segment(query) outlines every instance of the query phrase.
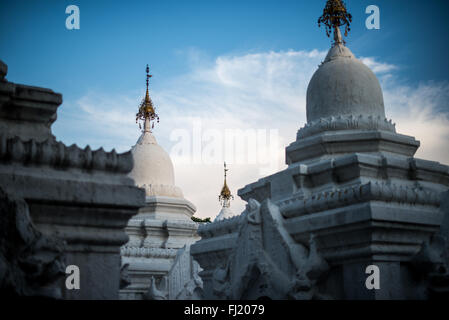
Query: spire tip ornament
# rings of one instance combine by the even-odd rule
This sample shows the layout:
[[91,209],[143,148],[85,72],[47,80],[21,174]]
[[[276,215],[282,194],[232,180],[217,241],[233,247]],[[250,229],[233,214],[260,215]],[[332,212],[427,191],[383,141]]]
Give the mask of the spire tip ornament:
[[156,113],[151,99],[149,95],[149,78],[153,77],[149,72],[149,66],[147,63],[146,70],[146,94],[140,105],[138,112],[136,115],[136,123],[139,123],[139,127],[141,130],[141,124],[139,121],[140,120],[144,122],[144,132],[151,132],[151,129],[154,128],[154,119],[159,123],[159,117]]
[[223,207],[229,207],[230,205],[230,200],[233,200],[234,198],[228,186],[227,185],[226,179],[227,175],[227,171],[229,171],[230,170],[226,168],[226,162],[224,162],[224,184],[222,188],[221,192],[219,196],[219,200]]
[[345,26],[345,31],[344,35],[348,37],[348,33],[350,30],[350,24],[352,21],[352,16],[347,10],[345,4],[343,0],[327,0],[322,16],[319,17],[318,22],[318,27],[320,27],[321,23],[325,25],[326,31],[327,36],[330,37],[330,34],[333,30],[334,34],[334,45],[339,44],[345,44],[340,31],[340,26]]

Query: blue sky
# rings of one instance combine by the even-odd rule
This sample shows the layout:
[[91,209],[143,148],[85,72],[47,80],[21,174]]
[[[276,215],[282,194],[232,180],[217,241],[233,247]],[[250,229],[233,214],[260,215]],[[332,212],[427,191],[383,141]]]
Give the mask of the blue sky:
[[[154,88],[164,84],[164,80],[183,72],[188,68],[184,52],[194,47],[202,51],[205,59],[221,55],[261,51],[327,49],[330,41],[317,26],[316,21],[322,10],[325,1],[239,0],[176,1],[172,0],[156,1],[54,1],[22,0],[14,1],[0,0],[0,50],[2,58],[10,67],[9,79],[54,88],[68,98],[81,94],[87,89],[92,87],[114,90],[128,90],[142,85],[142,69],[149,62],[155,75]],[[347,5],[353,16],[352,32],[347,40],[354,53],[359,56],[374,56],[392,64],[402,66],[400,73],[407,81],[448,80],[449,70],[449,45],[447,40],[449,29],[449,2],[434,0],[427,1],[411,0],[348,0]],[[381,30],[367,30],[364,25],[367,15],[364,10],[368,4],[377,4],[381,11]],[[81,14],[81,30],[65,29],[65,7],[70,4],[78,4]]]
[[[53,126],[53,132],[58,139],[68,144],[76,143],[82,147],[88,144],[95,148],[126,150],[133,145],[139,134],[134,115],[144,90],[146,63],[150,64],[152,74],[151,93],[162,121],[155,129],[155,134],[162,146],[169,152],[175,143],[170,137],[175,128],[192,127],[192,118],[200,119],[206,127],[278,129],[280,135],[279,156],[282,165],[284,147],[294,140],[294,133],[305,123],[305,92],[308,81],[331,44],[323,29],[316,26],[326,1],[249,1],[245,0],[171,1],[76,1],[0,0],[0,57],[9,67],[7,79],[11,81],[50,88],[63,94],[64,101],[58,112],[58,120]],[[388,115],[398,122],[398,130],[417,137],[423,143],[418,156],[449,163],[449,153],[440,144],[447,144],[448,132],[449,46],[449,1],[387,0],[347,0],[346,4],[353,17],[352,29],[346,41],[352,52],[374,70],[382,84]],[[222,183],[220,164],[188,166],[174,159],[177,182],[184,190],[185,195],[197,205],[200,216],[213,216],[218,209],[216,198]],[[259,171],[257,164],[233,164],[231,160],[229,181],[233,192],[267,173]],[[66,30],[65,25],[65,7],[72,4],[80,6],[81,30]],[[365,8],[372,3],[380,8],[380,30],[366,30],[365,25]],[[236,211],[243,209],[243,202],[236,200]],[[257,116],[266,113],[266,119]],[[197,186],[191,183],[198,180]]]

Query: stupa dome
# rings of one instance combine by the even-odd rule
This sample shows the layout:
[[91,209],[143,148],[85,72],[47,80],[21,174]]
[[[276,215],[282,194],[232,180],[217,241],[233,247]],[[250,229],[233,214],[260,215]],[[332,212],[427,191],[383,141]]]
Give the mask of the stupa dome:
[[172,162],[167,152],[158,144],[152,133],[148,131],[144,131],[134,147],[132,149],[134,164],[133,168],[129,175],[130,177],[134,179],[136,185],[146,189],[147,196],[161,196],[182,197],[182,193],[180,189],[175,186],[174,169]]
[[334,116],[352,115],[357,116],[361,115],[385,118],[385,114],[383,96],[379,81],[375,75],[368,67],[355,57],[351,51],[341,43],[336,43],[329,51],[325,59],[313,76],[309,84],[307,91],[307,121],[309,122],[323,118]]

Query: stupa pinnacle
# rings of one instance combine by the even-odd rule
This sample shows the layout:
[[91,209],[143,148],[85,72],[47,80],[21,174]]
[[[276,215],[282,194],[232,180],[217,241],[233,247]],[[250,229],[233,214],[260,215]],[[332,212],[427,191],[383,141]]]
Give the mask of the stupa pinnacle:
[[[195,283],[191,292],[186,289],[186,283],[190,282],[192,277],[196,277],[198,272],[194,261],[189,257],[190,244],[198,240],[196,232],[198,225],[190,219],[196,211],[196,207],[184,197],[181,189],[175,185],[174,167],[169,155],[158,143],[151,130],[154,126],[154,120],[160,122],[149,94],[149,68],[147,64],[146,71],[146,94],[140,105],[139,110],[136,116],[136,121],[144,121],[144,128],[137,142],[132,148],[133,168],[129,175],[134,180],[135,185],[145,190],[145,204],[134,218],[130,219],[126,231],[129,237],[128,243],[121,248],[122,266],[128,265],[129,285],[120,291],[120,298],[125,299],[189,299],[201,289],[201,282]],[[167,286],[160,286],[156,279],[161,279]]]
[[[169,155],[158,143],[151,130],[154,126],[154,121],[159,122],[159,116],[156,114],[154,105],[149,95],[149,80],[152,76],[149,72],[149,68],[147,64],[146,71],[146,94],[140,105],[138,113],[136,115],[136,122],[140,121],[144,121],[144,128],[142,133],[136,144],[132,149],[134,164],[133,170],[129,174],[134,180],[137,186],[145,188],[147,196],[165,196],[181,198],[183,197],[181,189],[175,186],[174,170],[172,162]],[[141,127],[139,122],[139,129]]]
[[226,162],[224,162],[224,184],[221,191],[219,196],[219,200],[222,205],[222,208],[220,212],[215,219],[215,221],[223,220],[223,219],[232,217],[234,215],[232,211],[230,209],[230,201],[234,199],[234,198],[227,184],[226,177],[227,179],[227,171],[229,171],[230,170],[226,168]]
[[[146,94],[140,105],[138,112],[136,115],[136,123],[140,120],[144,121],[144,132],[151,132],[151,129],[154,128],[154,121],[152,124],[151,121],[157,120],[159,123],[159,116],[155,113],[155,108],[149,95],[149,78],[153,77],[149,72],[149,67],[147,63],[146,70]],[[139,123],[139,128],[141,128],[140,121]]]
[[227,171],[229,171],[230,170],[226,168],[226,162],[224,162],[224,184],[222,188],[221,192],[219,196],[219,200],[222,204],[223,207],[230,207],[230,200],[233,199],[233,195],[232,195],[230,190],[227,184],[226,179],[227,175]]
[[346,9],[344,2],[341,0],[328,0],[324,9],[323,10],[323,15],[319,17],[318,22],[318,26],[320,27],[322,22],[326,28],[326,33],[328,37],[333,30],[334,34],[334,44],[340,44],[345,43],[342,38],[339,26],[345,26],[345,36],[348,36],[348,32],[350,31],[350,24],[352,21],[352,16]]

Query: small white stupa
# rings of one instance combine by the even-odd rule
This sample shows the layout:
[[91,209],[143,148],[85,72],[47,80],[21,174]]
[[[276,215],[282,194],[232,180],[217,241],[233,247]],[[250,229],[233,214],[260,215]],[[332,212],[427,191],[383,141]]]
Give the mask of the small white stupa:
[[[181,189],[175,185],[174,168],[168,153],[158,144],[152,132],[154,121],[159,122],[159,117],[156,113],[148,89],[150,74],[147,65],[146,94],[136,115],[136,122],[142,121],[144,125],[142,133],[136,144],[132,149],[134,164],[129,176],[134,179],[136,186],[144,188],[146,193],[146,205],[139,210],[139,214],[131,219],[126,230],[129,236],[129,241],[121,250],[123,266],[128,265],[129,285],[121,289],[120,294],[121,299],[141,299],[147,297],[150,287],[155,290],[153,283],[161,287],[162,283],[168,284],[168,275],[173,266],[174,261],[179,249],[189,245],[199,239],[197,235],[197,224],[190,219],[196,210],[195,206],[183,197]],[[158,288],[168,297],[169,287]]]
[[234,216],[234,214],[230,208],[230,202],[233,197],[229,188],[227,185],[226,179],[227,175],[227,171],[229,171],[230,170],[226,168],[226,163],[224,163],[224,184],[220,193],[219,197],[219,201],[220,201],[222,205],[222,209],[221,210],[214,220],[214,222],[229,218]]

